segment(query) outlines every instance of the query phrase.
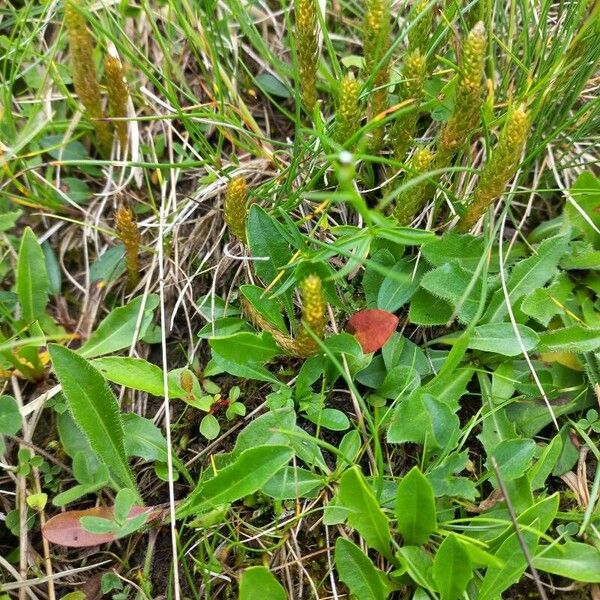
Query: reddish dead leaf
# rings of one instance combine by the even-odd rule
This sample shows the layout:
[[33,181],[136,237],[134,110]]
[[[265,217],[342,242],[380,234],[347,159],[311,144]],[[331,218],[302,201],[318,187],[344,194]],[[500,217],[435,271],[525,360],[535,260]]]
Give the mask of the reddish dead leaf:
[[398,317],[387,311],[378,309],[366,309],[354,314],[349,320],[345,328],[350,332],[354,334],[365,353],[375,352],[383,346],[395,330],[399,321]]
[[[99,534],[86,531],[80,523],[80,518],[84,516],[99,517],[109,519],[113,519],[113,507],[95,507],[90,509],[69,511],[61,513],[48,520],[42,529],[42,533],[45,539],[55,544],[74,548],[94,546],[114,541],[116,536],[110,533]],[[159,518],[165,511],[156,507],[133,507],[128,515],[130,519],[145,512],[149,513],[148,521]]]

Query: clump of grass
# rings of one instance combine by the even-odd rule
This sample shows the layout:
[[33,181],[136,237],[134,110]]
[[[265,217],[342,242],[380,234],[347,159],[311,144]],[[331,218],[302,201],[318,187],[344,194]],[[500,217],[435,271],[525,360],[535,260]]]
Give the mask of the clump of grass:
[[118,209],[115,216],[115,223],[117,235],[125,247],[126,254],[125,256],[130,288],[134,288],[137,284],[139,280],[139,259],[138,259],[141,242],[141,237],[135,216],[132,210],[128,206],[121,205]]
[[[371,73],[377,68],[373,81],[373,89],[370,99],[370,118],[374,119],[388,108],[389,61],[385,60],[384,64],[378,65],[389,49],[390,25],[390,9],[389,0],[367,0],[363,26],[363,49],[365,61],[366,72]],[[378,151],[382,146],[385,133],[384,126],[379,126],[372,131],[370,145],[373,152]]]
[[125,71],[119,58],[111,53],[105,57],[104,64],[104,71],[107,91],[108,93],[108,104],[110,116],[119,119],[114,122],[114,127],[121,149],[121,153],[124,154],[127,146],[128,137],[127,126],[127,122],[121,119],[127,118],[127,106],[129,98],[129,92],[125,76]]
[[[407,189],[398,197],[394,211],[394,216],[401,225],[409,225],[415,215],[422,207],[426,199],[427,190],[429,186],[428,181],[422,181]],[[407,180],[422,174],[429,170],[435,159],[435,155],[429,147],[418,147],[415,152],[409,164],[410,170],[412,174]]]
[[460,66],[460,71],[453,114],[442,129],[436,153],[436,167],[441,168],[446,167],[450,162],[458,149],[470,135],[477,125],[483,100],[483,83],[484,65],[486,50],[486,32],[482,22],[478,22],[469,33],[463,45]]
[[399,160],[403,160],[413,140],[415,134],[419,112],[419,107],[423,97],[423,90],[426,74],[426,60],[418,48],[406,56],[402,72],[403,80],[400,90],[400,100],[407,100],[412,99],[414,103],[412,110],[402,113],[396,120],[392,129],[392,141],[395,157]]
[[317,89],[316,84],[319,53],[318,42],[318,21],[316,0],[295,0],[296,29],[295,33],[298,58],[298,72],[303,103],[307,111],[312,115],[317,99]]
[[507,115],[505,124],[499,140],[483,170],[473,196],[473,201],[469,204],[467,212],[461,220],[459,226],[460,231],[467,231],[477,222],[484,212],[502,193],[515,174],[521,158],[529,128],[529,117],[523,105],[510,110]]
[[361,116],[359,100],[360,84],[350,71],[341,81],[338,89],[334,131],[334,137],[338,143],[343,144],[353,136],[359,128]]
[[93,58],[94,41],[88,29],[86,21],[81,13],[72,0],[68,0],[65,5],[65,25],[68,36],[73,85],[78,96],[86,111],[87,116],[91,119],[96,135],[98,146],[102,155],[108,157],[111,150],[113,137],[108,123],[101,120],[104,116],[102,107],[100,87]]
[[229,183],[225,194],[224,207],[224,218],[230,233],[237,238],[243,243],[247,243],[246,227],[248,194],[248,187],[245,177],[239,176],[232,179]]

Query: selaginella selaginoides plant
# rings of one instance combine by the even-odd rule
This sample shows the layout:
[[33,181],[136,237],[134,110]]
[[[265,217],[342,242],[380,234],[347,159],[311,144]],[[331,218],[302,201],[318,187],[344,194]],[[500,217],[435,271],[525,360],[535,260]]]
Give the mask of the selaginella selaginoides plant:
[[91,120],[96,133],[97,143],[102,155],[108,157],[111,150],[113,137],[109,124],[101,120],[104,116],[102,106],[100,89],[93,57],[94,41],[89,31],[84,17],[73,0],[68,0],[65,4],[65,25],[68,37],[72,77],[74,88],[88,116]]
[[473,194],[472,200],[459,224],[459,229],[466,232],[476,223],[486,210],[504,191],[507,185],[514,176],[520,162],[529,129],[529,118],[524,106],[518,106],[509,110],[505,123],[497,144],[485,165]]
[[225,192],[224,207],[224,218],[227,226],[231,234],[240,240],[244,245],[247,242],[246,229],[248,194],[248,186],[245,178],[241,176],[237,176],[230,181]]
[[283,332],[272,324],[248,301],[242,300],[244,310],[248,317],[256,327],[271,334],[276,342],[284,351],[293,356],[301,358],[307,358],[318,352],[319,346],[309,331],[318,338],[323,338],[325,334],[326,322],[326,303],[324,298],[321,279],[317,275],[313,274],[303,279],[299,286],[302,310],[301,320],[295,336],[291,336],[288,332]]
[[419,112],[419,107],[422,101],[426,72],[426,59],[417,48],[406,56],[402,71],[403,80],[400,85],[399,96],[400,101],[412,100],[413,104],[408,111],[402,112],[393,124],[391,138],[395,156],[397,160],[402,161],[405,157],[407,151],[412,143],[415,134]]
[[134,213],[129,207],[122,205],[117,209],[115,217],[115,227],[118,236],[125,248],[125,252],[126,266],[128,274],[130,287],[133,288],[139,280],[139,254],[141,243],[141,236]]
[[325,315],[326,305],[324,298],[321,279],[315,274],[307,276],[301,283],[300,288],[302,303],[302,321],[295,340],[295,353],[299,356],[310,356],[314,354],[318,351],[319,347],[313,335],[322,339],[325,333],[326,319]]
[[429,43],[429,39],[431,31],[433,18],[433,9],[430,0],[422,0],[415,5],[412,14],[412,25],[408,33],[409,47],[410,51],[418,50],[423,54],[427,51]]
[[478,22],[469,33],[463,44],[461,60],[459,66],[459,75],[453,113],[442,129],[439,140],[436,153],[436,165],[439,169],[449,165],[454,155],[478,124],[483,99],[484,83],[483,79],[486,50],[486,32],[482,22]]
[[[426,192],[429,186],[428,181],[424,180],[419,182],[403,191],[397,199],[394,211],[394,216],[401,225],[409,225],[415,215],[423,206],[426,200]],[[417,147],[409,163],[410,170],[408,175],[406,181],[423,174],[429,170],[434,161],[435,156],[429,147]]]
[[[374,71],[373,90],[370,96],[370,119],[374,119],[388,108],[389,59],[382,61],[389,48],[390,26],[390,11],[389,0],[366,0],[363,28],[363,49],[366,73],[370,76]],[[378,126],[372,131],[370,145],[372,152],[381,149],[385,133],[384,126]]]
[[360,127],[361,115],[361,108],[359,103],[360,85],[351,72],[344,76],[339,85],[337,97],[334,131],[334,138],[338,143],[343,144],[352,137]]
[[317,99],[317,73],[319,54],[317,0],[295,0],[295,36],[299,74],[299,80],[303,102],[307,111],[312,115]]
[[109,51],[104,60],[104,73],[108,98],[108,104],[110,116],[116,119],[113,123],[114,127],[120,146],[122,156],[124,155],[127,145],[128,136],[126,116],[127,118],[127,107],[129,99],[129,92],[125,76],[125,71],[121,62],[115,52]]

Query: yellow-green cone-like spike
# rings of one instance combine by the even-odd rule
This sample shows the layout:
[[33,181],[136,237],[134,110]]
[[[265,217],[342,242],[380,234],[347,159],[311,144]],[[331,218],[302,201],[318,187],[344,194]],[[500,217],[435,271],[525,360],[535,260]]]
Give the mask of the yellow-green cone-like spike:
[[460,222],[459,227],[461,231],[467,231],[476,223],[486,210],[504,191],[507,185],[514,176],[520,162],[530,125],[528,115],[523,105],[509,110],[504,127],[497,144],[483,169],[473,195],[473,200],[469,206],[467,212]]
[[[366,0],[365,13],[363,27],[363,49],[365,61],[366,72],[370,75],[389,49],[390,23],[390,9],[389,0]],[[387,61],[378,68],[373,81],[373,91],[370,98],[370,118],[373,119],[385,111],[388,107],[389,61]],[[371,150],[375,152],[381,148],[385,132],[384,127],[380,126],[374,129],[371,134]]]
[[334,134],[335,138],[338,143],[343,144],[359,129],[361,118],[359,100],[360,86],[358,82],[350,72],[341,81],[339,86],[335,119]]
[[444,167],[448,165],[458,148],[469,136],[477,124],[483,99],[484,84],[483,80],[486,49],[486,35],[483,23],[479,21],[468,35],[463,45],[459,77],[453,114],[442,130],[438,146],[436,162],[438,167]]
[[139,279],[139,265],[138,258],[141,242],[141,238],[135,217],[131,209],[125,206],[120,206],[116,213],[115,220],[117,234],[125,248],[126,254],[126,265],[129,277],[130,288],[134,288]]
[[86,21],[72,0],[68,0],[65,4],[65,26],[67,31],[71,61],[71,72],[74,88],[80,100],[86,111],[86,115],[91,119],[95,130],[99,149],[104,156],[108,157],[111,151],[113,136],[110,128],[107,122],[96,120],[104,117],[101,101],[100,87],[97,77],[95,64],[93,58],[94,42],[88,29]]
[[326,304],[323,296],[322,283],[320,278],[316,275],[309,275],[301,282],[300,287],[302,302],[302,324],[294,343],[295,353],[299,356],[309,356],[317,352],[319,347],[315,340],[311,337],[306,328],[309,328],[313,334],[320,338],[324,337],[326,321],[325,316]]
[[299,77],[303,102],[307,111],[312,114],[317,98],[317,90],[316,86],[318,59],[318,21],[316,0],[295,0],[295,16],[296,20],[295,27],[296,45],[298,57]]
[[414,138],[419,112],[419,106],[422,100],[426,71],[426,60],[418,49],[407,55],[402,71],[403,79],[400,89],[400,101],[411,99],[414,100],[415,105],[409,112],[405,112],[399,115],[392,129],[392,140],[395,156],[398,160],[402,161]]
[[247,214],[248,188],[247,183],[244,177],[239,176],[232,179],[228,184],[225,196],[224,207],[224,218],[230,232],[242,242],[246,244],[246,228]]
[[[105,78],[108,95],[108,101],[111,117],[115,117],[119,119],[123,119],[127,117],[127,106],[129,98],[129,93],[125,77],[125,72],[122,64],[118,57],[109,54],[105,57],[104,64]],[[122,154],[124,154],[127,144],[128,136],[126,120],[118,120],[114,122],[114,126],[120,145]]]
[[[409,225],[415,215],[423,207],[429,185],[428,181],[423,181],[407,189],[398,197],[394,211],[394,215],[401,225]],[[433,163],[435,156],[431,150],[427,147],[418,147],[409,163],[412,174],[407,180],[427,172]]]

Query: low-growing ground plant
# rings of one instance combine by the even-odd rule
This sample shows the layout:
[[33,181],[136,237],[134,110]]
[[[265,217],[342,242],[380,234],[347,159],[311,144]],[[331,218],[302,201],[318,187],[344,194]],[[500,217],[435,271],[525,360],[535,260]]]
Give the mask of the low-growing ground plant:
[[594,598],[600,594],[600,416],[600,181],[598,174],[600,7],[596,2],[366,1],[201,2],[8,2],[0,12],[0,598],[224,599],[495,600],[502,598]]

